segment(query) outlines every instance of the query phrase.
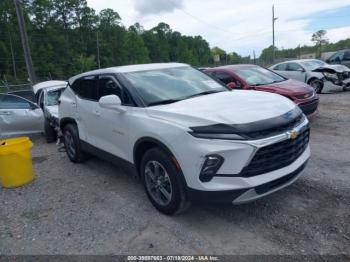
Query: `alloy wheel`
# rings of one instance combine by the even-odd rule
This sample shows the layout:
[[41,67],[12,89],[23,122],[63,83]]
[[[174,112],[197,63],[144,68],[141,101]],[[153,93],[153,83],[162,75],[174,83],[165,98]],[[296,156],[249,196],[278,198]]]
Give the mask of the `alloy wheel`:
[[169,204],[172,198],[172,186],[170,178],[167,172],[163,166],[158,162],[153,160],[148,162],[145,166],[145,184],[148,192],[154,201],[155,201],[160,205],[165,206]]
[[72,134],[68,131],[66,131],[64,137],[65,147],[67,152],[70,157],[74,158],[74,157],[76,153],[74,141]]

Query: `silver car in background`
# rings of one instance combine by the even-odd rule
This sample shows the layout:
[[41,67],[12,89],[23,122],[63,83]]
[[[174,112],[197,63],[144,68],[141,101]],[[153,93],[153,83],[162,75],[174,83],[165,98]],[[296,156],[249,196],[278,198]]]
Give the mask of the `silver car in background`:
[[343,65],[330,65],[320,60],[314,59],[302,59],[298,60],[293,60],[284,62],[271,66],[269,69],[274,71],[279,74],[287,78],[298,80],[306,83],[313,87],[317,93],[321,93],[325,85],[326,86],[331,88],[334,87],[342,87],[343,89],[347,88],[350,84],[350,69]]
[[0,138],[16,136],[27,134],[39,133],[43,133],[44,122],[44,118],[42,110],[34,103],[24,98],[15,95],[9,94],[0,94]]

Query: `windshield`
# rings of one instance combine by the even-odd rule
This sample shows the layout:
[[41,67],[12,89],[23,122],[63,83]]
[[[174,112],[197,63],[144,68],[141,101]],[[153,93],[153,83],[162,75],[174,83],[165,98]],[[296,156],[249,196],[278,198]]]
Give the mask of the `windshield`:
[[242,68],[244,69],[235,70],[235,73],[246,82],[250,85],[255,85],[253,86],[262,85],[266,85],[274,83],[279,82],[285,81],[286,79],[273,72],[270,71],[264,68],[256,66],[251,66],[253,67]]
[[60,96],[64,89],[63,87],[62,89],[52,90],[53,91],[48,91],[47,96],[47,106],[51,106],[56,105],[58,104],[58,100]]
[[136,89],[143,100],[148,105],[152,105],[170,103],[196,96],[208,94],[217,92],[228,91],[228,89],[220,83],[217,82],[205,74],[193,68],[187,66],[185,67],[169,68],[165,69],[153,70],[136,72],[126,73],[124,75]]
[[328,65],[324,62],[319,60],[311,60],[307,61],[303,61],[299,63],[308,71],[311,71],[319,67],[325,66]]

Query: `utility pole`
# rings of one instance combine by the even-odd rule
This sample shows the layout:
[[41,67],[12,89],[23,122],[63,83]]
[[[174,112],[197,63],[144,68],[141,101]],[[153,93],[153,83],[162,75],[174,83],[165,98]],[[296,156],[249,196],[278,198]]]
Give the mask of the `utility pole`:
[[12,38],[10,32],[8,31],[9,36],[10,48],[12,60],[13,71],[14,77],[17,81],[17,76],[16,67],[14,54],[13,45]]
[[97,54],[97,60],[99,70],[101,68],[100,61],[100,57],[99,42],[99,34],[97,30],[96,34],[96,38]]
[[275,17],[274,10],[274,5],[272,5],[272,32],[273,48],[273,63],[275,60],[275,22],[278,18]]
[[32,85],[36,83],[35,73],[31,56],[30,51],[28,37],[26,29],[25,24],[22,6],[22,2],[19,0],[14,0],[19,27],[22,45],[23,47],[25,61],[29,78]]

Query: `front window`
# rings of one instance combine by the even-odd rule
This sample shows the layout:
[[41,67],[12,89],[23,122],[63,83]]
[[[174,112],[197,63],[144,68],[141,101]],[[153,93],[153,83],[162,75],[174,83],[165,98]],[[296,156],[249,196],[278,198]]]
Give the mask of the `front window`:
[[62,92],[63,92],[64,88],[60,89],[54,90],[51,91],[48,91],[47,96],[47,106],[51,106],[59,104],[58,103],[58,101]]
[[162,69],[125,73],[124,75],[136,89],[143,100],[148,106],[153,105],[175,102],[192,97],[202,95],[225,91],[229,91],[226,87],[211,78],[207,75],[190,67],[182,67]]
[[279,82],[285,81],[286,79],[273,72],[261,67],[255,66],[244,68],[236,70],[235,69],[235,73],[246,82],[250,85],[255,86],[262,85],[266,85]]
[[319,67],[327,66],[328,65],[324,62],[319,60],[311,60],[307,61],[303,61],[299,63],[305,68],[306,68],[307,71],[311,71]]

